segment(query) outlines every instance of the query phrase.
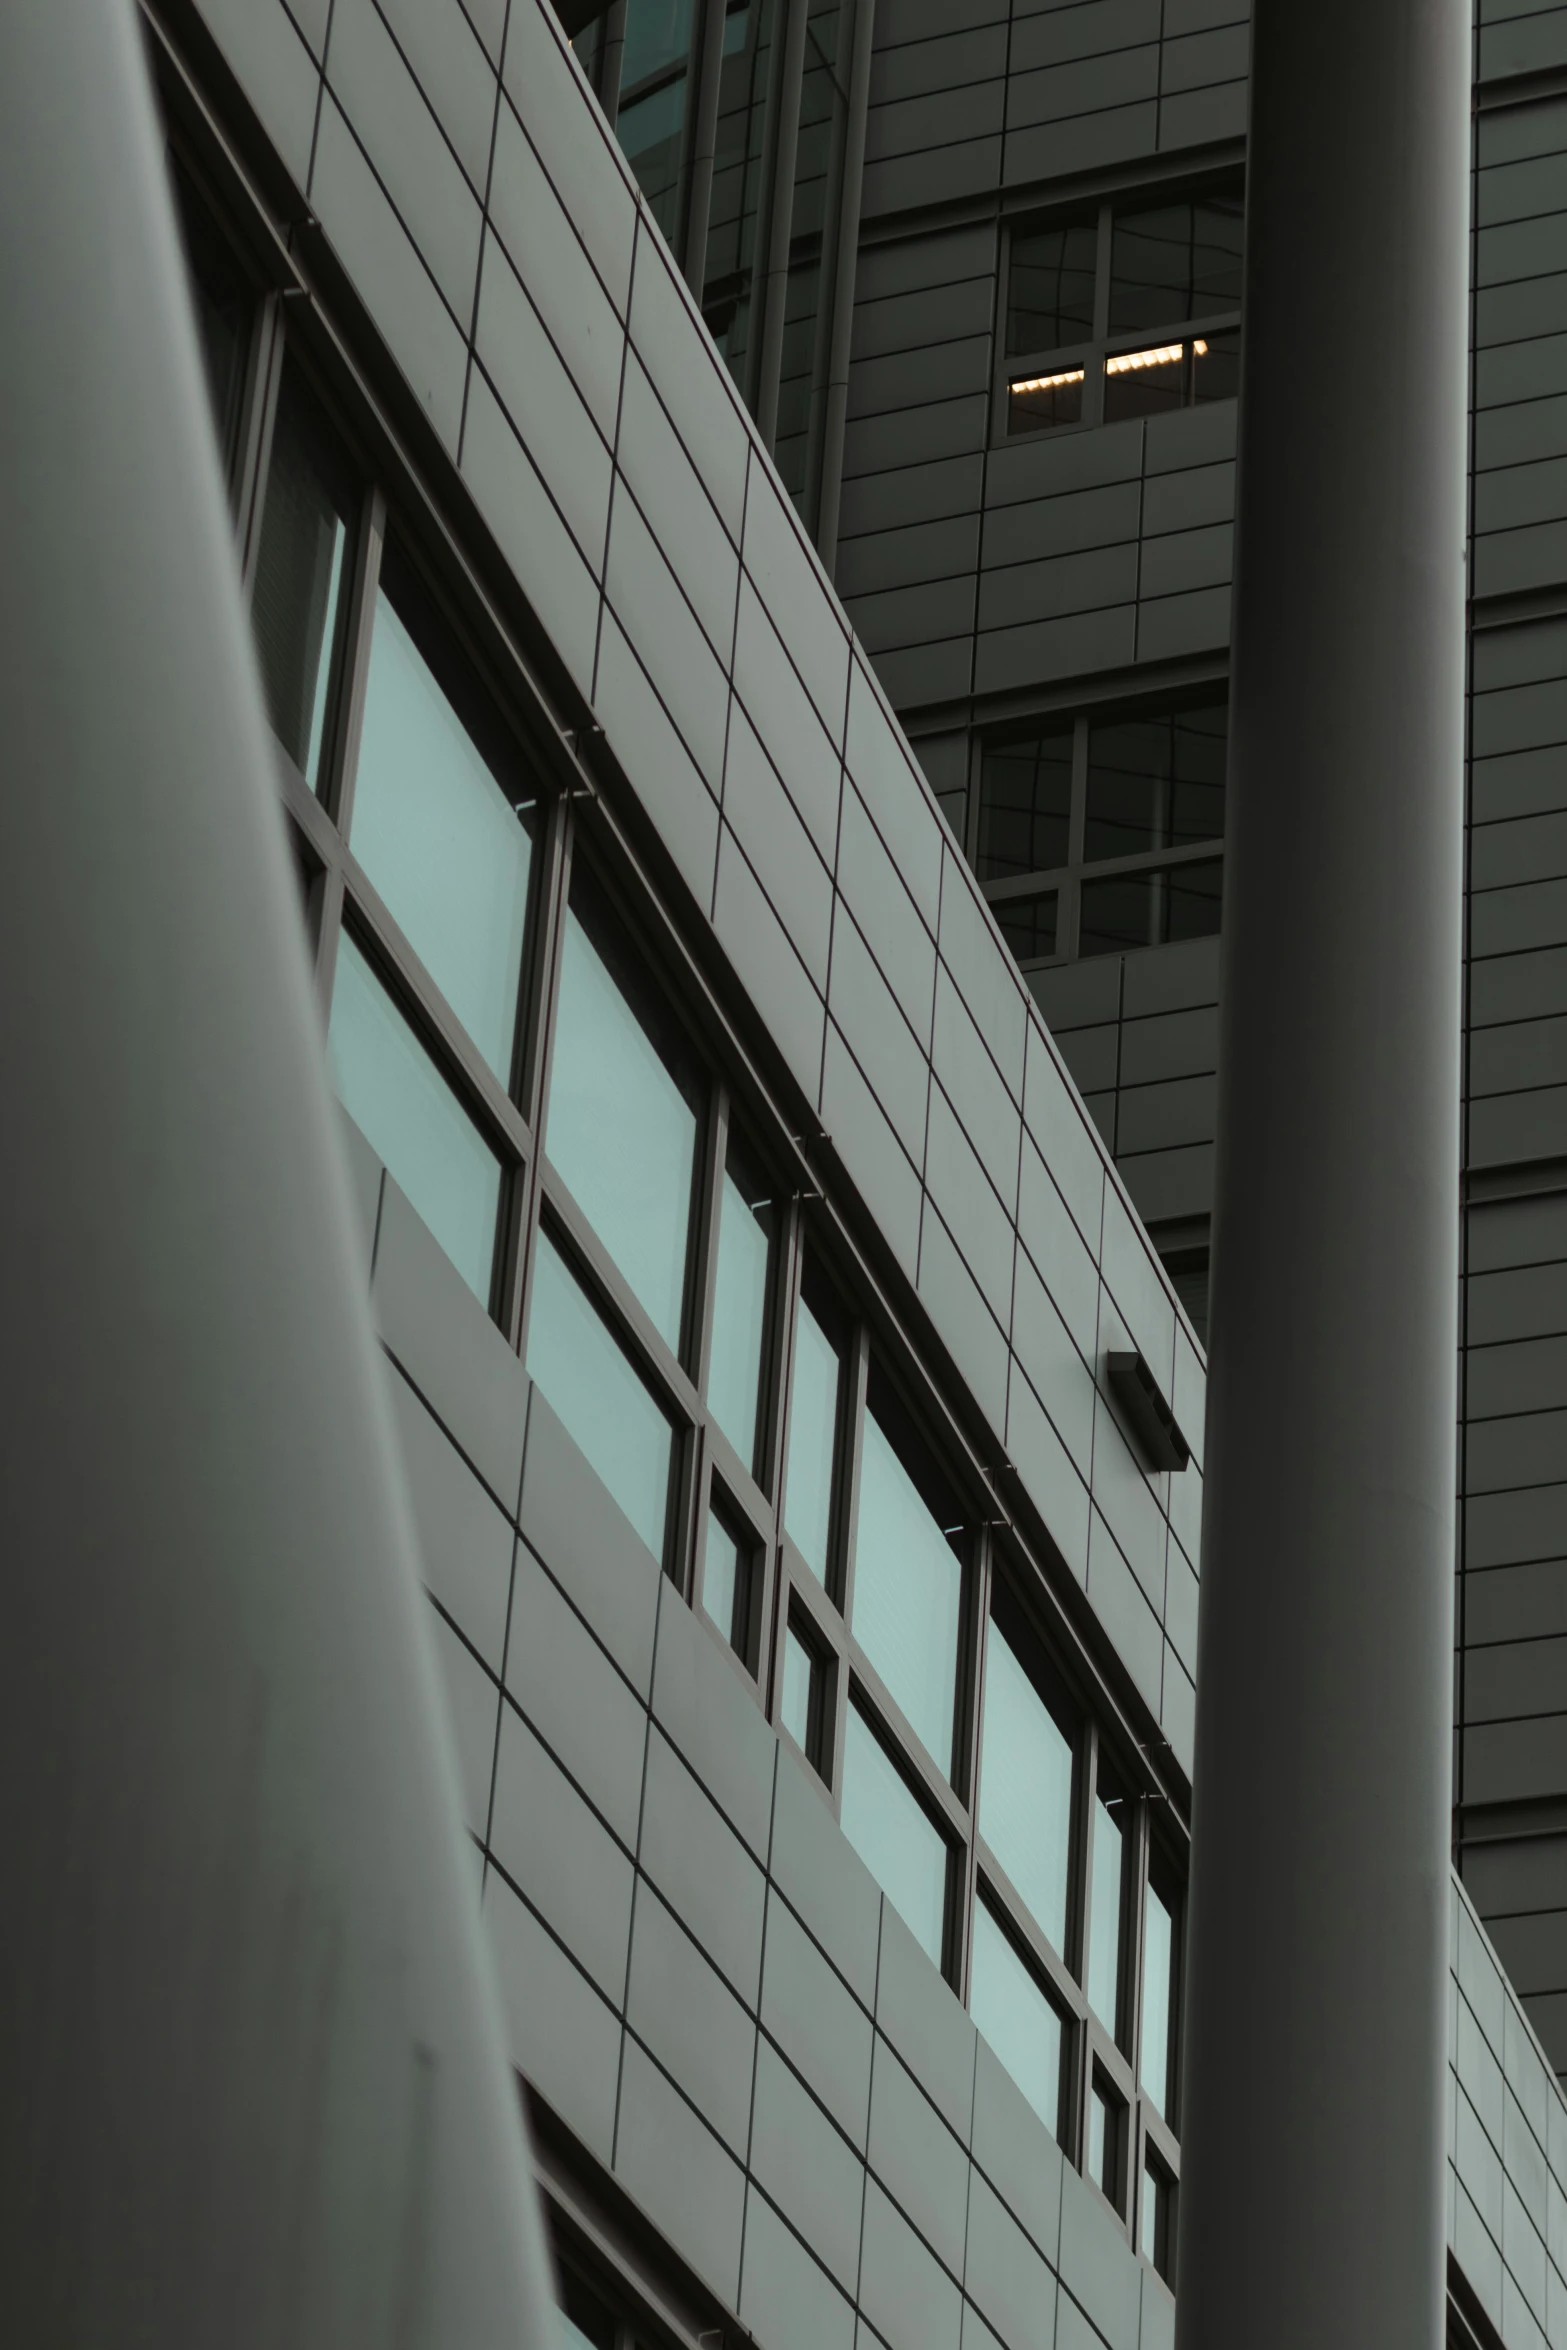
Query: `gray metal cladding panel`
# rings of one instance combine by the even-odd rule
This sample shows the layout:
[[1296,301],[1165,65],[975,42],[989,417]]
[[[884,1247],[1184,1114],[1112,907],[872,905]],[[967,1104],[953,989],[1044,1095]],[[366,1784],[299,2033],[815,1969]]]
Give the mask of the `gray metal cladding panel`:
[[1525,1721],[1489,1724],[1462,1732],[1462,1782],[1467,1803],[1517,1803],[1557,1793],[1567,1772],[1567,1712]]
[[1075,1029],[1058,1038],[1064,1063],[1086,1100],[1103,1091],[1115,1091],[1119,1067],[1121,1031],[1119,1025],[1113,1024],[1094,1028]]
[[[458,322],[465,327],[471,317],[482,219],[479,200],[373,0],[336,0],[326,61],[327,80]],[[492,114],[495,84],[489,76]]]
[[393,1416],[406,1475],[426,1585],[471,1646],[498,1676],[504,1660],[515,1536],[510,1522],[405,1380],[394,1371],[388,1381]]
[[1015,11],[1009,60],[1013,77],[1067,60],[1094,58],[1139,45],[1158,42],[1161,31],[1161,0],[1082,0],[1080,5],[1031,12]]
[[1095,1265],[1057,1185],[1039,1155],[1031,1136],[1025,1136],[1022,1149],[1019,1202],[1019,1237],[1036,1269],[1049,1268],[1042,1277],[1079,1352],[1091,1359],[1096,1345],[1099,1285]]
[[852,1186],[877,1218],[882,1235],[907,1277],[914,1280],[917,1270],[922,1194],[920,1177],[837,1027],[828,1020],[823,1051],[821,1115],[834,1154]]
[[[998,261],[998,234],[993,224],[983,223],[904,236],[866,245],[858,259],[855,284],[856,314],[854,332],[859,333],[861,311],[873,320],[882,305],[903,296],[921,296],[934,289],[951,289],[960,303],[966,298],[962,290],[972,281],[992,281]],[[971,320],[970,331],[980,331],[989,320]]]
[[762,2025],[853,2144],[863,2150],[867,2134],[873,2035],[871,2020],[773,1886],[768,1895],[760,2012]]
[[1468,1118],[1468,1147],[1470,1164],[1477,1168],[1512,1164],[1567,1155],[1567,1087],[1559,1086],[1539,1091],[1511,1094],[1471,1103]]
[[753,2019],[644,1879],[638,1883],[633,1917],[626,2011],[626,2022],[733,2152],[744,2161],[749,2136],[752,2081],[756,2052],[756,2031]]
[[999,19],[960,30],[889,45],[879,40],[873,59],[870,82],[870,100],[873,107],[926,93],[947,91],[1000,78],[1007,71],[1008,26]]
[[1567,274],[1561,272],[1545,277],[1477,291],[1474,303],[1476,349],[1507,343],[1523,337],[1556,333],[1567,326]]
[[862,188],[862,209],[867,218],[881,212],[902,210],[919,203],[958,199],[992,191],[1001,175],[1002,141],[999,133],[951,145],[866,162]]
[[1470,1025],[1480,1027],[1567,1011],[1567,954],[1558,946],[1536,952],[1520,953],[1470,965]]
[[490,1851],[514,1884],[521,1889],[616,2008],[623,2004],[631,1919],[633,1873],[630,1859],[508,1702],[503,1701],[490,1832]]
[[612,508],[605,592],[626,637],[637,654],[705,778],[716,788],[722,777],[729,688],[723,667],[709,646],[667,560],[632,499],[621,496]]
[[1022,2350],[1051,2350],[1055,2339],[1056,2279],[985,2179],[977,2175],[971,2183],[968,2212],[966,2290],[1007,2341]]
[[1567,1457],[1567,1412],[1546,1410],[1513,1417],[1473,1423],[1466,1428],[1464,1440],[1464,1490],[1470,1496],[1547,1483],[1556,1476]]
[[1567,1561],[1552,1561],[1511,1568],[1464,1574],[1463,1587],[1465,1636],[1473,1647],[1492,1641],[1556,1636],[1567,1632]]
[[380,9],[473,189],[483,197],[489,175],[498,83],[495,69],[459,0],[377,0]]
[[[1214,1152],[1212,1144],[1196,1144],[1117,1159],[1117,1165],[1135,1207],[1146,1223],[1153,1225],[1209,1215],[1213,1206]],[[1183,1420],[1183,1433],[1189,1423]]]
[[832,927],[833,883],[812,839],[741,709],[735,706],[730,717],[724,781],[724,816],[756,874],[766,876],[766,889],[788,936],[819,990],[826,989]]
[[[1567,812],[1554,810],[1505,822],[1472,825],[1470,837],[1471,888],[1481,890],[1567,874]],[[1560,762],[1557,769],[1559,794],[1567,801],[1567,762]]]
[[1480,410],[1567,392],[1567,335],[1546,334],[1524,342],[1505,342],[1475,351],[1475,407]]
[[1130,665],[1136,653],[1137,607],[1129,602],[1120,606],[993,630],[980,636],[975,646],[974,686],[977,693],[993,692]]
[[1466,1726],[1542,1716],[1565,1711],[1564,1671],[1567,1667],[1567,1639],[1546,1638],[1517,1644],[1502,1644],[1468,1649],[1464,1667],[1464,1718]]
[[629,2034],[624,2049],[614,2164],[615,2172],[664,2234],[731,2307],[737,2300],[745,2194],[744,2174],[719,2141]]
[[[900,708],[912,707],[922,701],[950,702],[969,693],[973,678],[975,645],[972,635],[966,633],[961,637],[912,646],[888,648],[871,655],[875,673],[888,695]],[[954,811],[943,808],[949,822]]]
[[930,1048],[937,958],[934,942],[856,788],[851,784],[843,799],[838,866],[838,888],[922,1048]]
[[[634,182],[597,110],[587,101],[585,87],[550,11],[525,4],[508,8],[503,84],[559,198],[617,311],[625,315],[637,214]],[[500,144],[506,130],[504,111],[498,129],[495,185],[490,196],[492,215],[506,197],[499,184],[509,168]]]
[[1016,1070],[1010,1088],[988,1051],[944,962],[937,973],[933,1066],[981,1162],[988,1180],[1004,1204],[1009,1224],[1015,1222],[1021,1118]]
[[860,642],[874,657],[901,647],[969,638],[973,628],[976,584],[973,574],[963,577],[898,588],[877,594],[863,594],[847,599]]
[[1465,1565],[1475,1569],[1567,1556],[1567,1485],[1556,1483],[1531,1488],[1471,1497],[1465,1506],[1466,1538]]
[[523,1533],[639,1693],[651,1687],[655,1624],[661,1579],[658,1565],[536,1387],[532,1392],[519,1521]]
[[440,1613],[431,1612],[432,1643],[447,1702],[447,1714],[457,1757],[465,1825],[482,1844],[488,1825],[500,1696],[498,1684]]
[[829,1004],[834,1017],[863,1071],[875,1071],[874,1091],[915,1165],[923,1168],[929,1091],[929,1060],[906,1021],[875,960],[844,909],[835,927]]
[[874,2326],[905,2350],[960,2350],[961,2296],[958,2287],[872,2178],[866,2187],[859,2302]]
[[516,1513],[529,1388],[520,1363],[393,1179],[385,1177],[372,1297],[373,1310],[384,1342],[406,1376],[508,1514]]
[[320,85],[319,67],[281,0],[203,0],[203,13],[279,155],[300,190],[308,183]]
[[1138,605],[1137,613],[1137,659],[1144,661],[1164,660],[1199,652],[1222,652],[1229,643],[1231,619],[1231,593],[1228,586],[1197,590]]
[[[962,345],[977,337],[988,341],[992,322],[995,256],[993,245],[976,256],[980,272],[951,282],[916,286],[870,301],[861,288],[855,306],[851,360],[854,375],[869,364],[902,357],[912,373],[926,351],[950,344]],[[927,257],[935,267],[941,247]]]
[[1068,2166],[1063,2172],[1061,2239],[1061,2280],[1112,2350],[1137,2350],[1140,2320],[1140,2292],[1135,2268],[1129,2269],[1121,2254],[1121,2231],[1115,2218],[1096,2191]]
[[1143,600],[1153,599],[1229,582],[1233,558],[1233,526],[1227,522],[1150,539],[1143,549],[1138,591]]
[[1468,1213],[1468,1261],[1470,1278],[1509,1267],[1558,1262],[1567,1257],[1567,1193],[1549,1193],[1516,1200],[1472,1206]]
[[788,2064],[764,2036],[756,2050],[754,2109],[750,2145],[750,2167],[755,2179],[851,2296],[857,2285],[865,2166]]
[[491,1950],[512,2061],[602,2162],[611,2159],[620,2064],[621,2025],[619,2016],[502,1877],[492,1869],[485,1878],[482,1915]]
[[718,850],[719,820],[717,800],[634,651],[607,606],[602,606],[593,697],[604,728],[639,746],[638,780],[643,804],[655,822],[698,904],[707,907],[712,899]]
[[1007,2070],[982,2036],[978,2042],[971,2149],[974,2161],[1012,2211],[1046,2259],[1054,2263],[1058,2259],[1062,2155]]
[[765,1888],[762,1872],[675,1750],[655,1726],[650,1736],[638,1863],[748,2006],[755,2008],[759,1987]]
[[988,393],[991,353],[988,329],[922,346],[918,351],[895,351],[857,359],[851,368],[847,412],[851,421],[896,412],[979,392]]
[[1151,98],[1089,114],[1069,116],[1009,130],[1005,143],[1003,178],[1008,186],[1073,175],[1127,161],[1154,151],[1158,114],[1157,102]]
[[1567,8],[1550,8],[1519,14],[1501,22],[1481,25],[1479,36],[1479,75],[1485,79],[1530,72],[1567,62]]
[[978,627],[985,634],[1064,615],[1076,620],[1096,611],[1129,604],[1138,592],[1138,550],[1135,542],[986,570],[980,584]]
[[1113,548],[1136,540],[1143,525],[1141,483],[1131,480],[1002,505],[992,504],[984,517],[983,559],[988,572],[998,573],[998,592],[1004,595],[1001,567],[1022,566],[1084,550]]
[[754,1686],[696,1612],[680,1603],[672,1588],[660,1611],[652,1699],[654,1716],[756,1857],[765,1860],[770,1834],[777,1742],[758,1709]]
[[1143,46],[1108,50],[1104,53],[1020,71],[1014,68],[1008,82],[1006,115],[1009,134],[1042,123],[1073,123],[1087,117],[1156,97],[1159,84],[1160,51],[1156,40]]
[[732,645],[739,573],[738,553],[634,351],[626,358],[615,463],[652,531],[685,586],[712,647],[722,661],[728,659]]
[[505,252],[492,238],[487,245],[475,327],[475,351],[520,437],[534,448],[548,449],[557,460],[552,470],[562,514],[587,564],[596,575],[603,571],[612,471],[608,445]]
[[928,1193],[922,1220],[917,1288],[922,1301],[941,1327],[953,1360],[994,1429],[1005,1424],[1009,1355],[1006,1335]]
[[1176,93],[1204,89],[1220,83],[1244,81],[1249,69],[1250,27],[1244,22],[1164,39],[1161,67],[1161,94],[1167,98]]
[[658,240],[645,235],[640,242],[631,301],[630,340],[732,538],[738,543],[742,530],[750,444],[727,378]]
[[1563,764],[1552,743],[1471,761],[1471,821],[1478,831],[1493,822],[1555,809],[1562,803],[1564,792]]
[[636,1848],[648,1722],[643,1704],[525,1544],[518,1549],[505,1673],[506,1690],[529,1723],[628,1849]]
[[1567,401],[1557,395],[1482,411],[1474,421],[1475,463],[1477,473],[1557,456],[1567,447]]
[[1127,1020],[1121,1030],[1120,1078],[1126,1085],[1139,1085],[1182,1076],[1209,1074],[1217,1069],[1218,1009],[1214,1006]]
[[1159,112],[1159,147],[1162,152],[1207,143],[1244,137],[1247,124],[1247,83],[1243,78],[1213,87],[1172,94],[1161,98]]
[[753,2185],[748,2194],[739,2312],[752,2335],[762,2342],[821,2344],[823,2350],[853,2350],[857,2324],[852,2306],[830,2281],[824,2270]]
[[1009,15],[1008,0],[880,0],[876,17],[877,48],[924,41],[962,28],[991,23],[1004,23]]
[[1122,1087],[1117,1112],[1117,1151],[1132,1154],[1213,1140],[1215,1132],[1216,1080],[1213,1076],[1194,1076],[1156,1084]]
[[1006,88],[1001,76],[948,89],[936,88],[914,97],[872,102],[867,116],[866,153],[868,170],[896,159],[935,156],[960,144],[971,145],[1001,130]]
[[[976,511],[944,519],[915,522],[900,527],[883,525],[874,535],[857,541],[852,535],[840,541],[836,571],[837,590],[847,603],[876,592],[949,579],[958,574],[972,574],[978,565],[979,519]],[[968,611],[964,619],[972,619],[972,581],[967,583]]]
[[850,542],[858,536],[952,518],[965,518],[979,509],[984,460],[978,450],[964,455],[858,476],[844,483],[840,513],[841,531],[839,561],[841,565]]
[[884,1910],[880,1961],[876,1997],[876,2023],[958,2138],[967,2146],[972,2118],[976,2031],[900,1918],[889,1906]]
[[596,639],[601,609],[599,587],[534,464],[480,367],[471,370],[461,460],[462,476],[488,518],[500,548],[516,570],[529,578],[531,600],[561,659],[585,696],[592,693]]
[[969,2155],[881,2035],[877,2037],[872,2082],[868,2149],[870,2167],[953,2275],[962,2278],[969,2179]]
[[1469,1844],[1463,1859],[1464,1884],[1481,1915],[1487,1919],[1567,1911],[1567,1835],[1544,1834],[1525,1838]]
[[880,1891],[838,1829],[816,1778],[781,1749],[777,1769],[770,1877],[863,2005],[869,2010],[875,2003],[882,1911]]
[[1520,1267],[1471,1272],[1467,1285],[1467,1338],[1471,1347],[1567,1330],[1567,1266],[1558,1254],[1561,1200],[1553,1195],[1548,1202],[1557,1214],[1537,1221],[1533,1243],[1551,1252]]
[[1484,596],[1513,593],[1559,580],[1567,570],[1567,523],[1554,521],[1474,538],[1475,593]]
[[846,481],[861,475],[883,473],[981,451],[985,444],[990,398],[988,389],[953,399],[944,399],[850,420],[845,432],[844,469]]

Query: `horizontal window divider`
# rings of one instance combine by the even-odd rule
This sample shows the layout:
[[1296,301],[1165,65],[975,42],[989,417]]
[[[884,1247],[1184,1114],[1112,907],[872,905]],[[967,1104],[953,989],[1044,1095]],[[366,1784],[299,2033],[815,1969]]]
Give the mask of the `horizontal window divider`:
[[321,868],[326,871],[341,872],[347,860],[341,835],[316,794],[306,782],[282,743],[273,736],[272,745],[285,808]]
[[1097,2066],[1117,2093],[1124,2097],[1130,2108],[1138,2101],[1138,2087],[1130,2060],[1091,2007],[1085,2007],[1083,2019],[1086,2033],[1086,2052],[1090,2067]]
[[349,849],[345,847],[339,853],[346,886],[345,916],[348,926],[396,981],[399,1000],[414,1025],[437,1043],[462,1094],[479,1113],[512,1162],[523,1163],[532,1155],[533,1137],[523,1115],[446,1002],[444,996]]
[[948,1779],[927,1752],[919,1738],[850,1633],[846,1645],[853,1688],[863,1702],[861,1706],[896,1753],[906,1777],[913,1777],[927,1811],[935,1814],[945,1836],[954,1845],[967,1845],[970,1833],[970,1815]]
[[787,1580],[790,1608],[797,1598],[812,1631],[835,1659],[848,1657],[850,1647],[848,1632],[836,1604],[804,1563],[793,1543],[785,1536],[781,1544],[782,1560]]
[[1064,2009],[1068,2023],[1081,2022],[1087,2014],[1086,1996],[1062,1955],[1055,1951],[984,1839],[976,1830],[975,1839],[980,1895],[1005,1922],[1005,1930],[1022,1946],[1034,1968]]
[[542,1195],[552,1218],[608,1315],[619,1338],[636,1359],[646,1378],[662,1395],[672,1415],[689,1427],[705,1416],[694,1384],[633,1294],[605,1247],[545,1152],[541,1163]]
[[981,885],[988,903],[1002,904],[1068,885],[1069,881],[1092,881],[1104,878],[1113,879],[1219,859],[1223,856],[1224,837],[1218,834],[1210,840],[1175,847],[1135,853],[1128,856],[1085,861],[1082,865],[1044,869],[1040,872]]
[[771,1542],[775,1528],[774,1511],[763,1489],[738,1456],[713,1415],[707,1412],[708,1441],[714,1479],[720,1488],[725,1500],[741,1512],[751,1533],[759,1543]]
[[1146,2140],[1151,2146],[1162,2168],[1173,2182],[1178,2182],[1180,2174],[1180,2141],[1146,2095],[1142,2094],[1139,2100]]

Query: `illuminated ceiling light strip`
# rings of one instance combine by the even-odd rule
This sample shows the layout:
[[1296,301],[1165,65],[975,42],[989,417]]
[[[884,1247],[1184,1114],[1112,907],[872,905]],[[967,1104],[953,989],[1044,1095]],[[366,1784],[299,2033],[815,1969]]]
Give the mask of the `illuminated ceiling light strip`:
[[[1177,362],[1182,358],[1185,347],[1181,342],[1137,352],[1114,355],[1106,359],[1106,374],[1113,375],[1125,373]],[[1206,355],[1209,347],[1205,340],[1199,339],[1191,345],[1197,355]]]
[[1021,394],[1053,389],[1080,383],[1084,380],[1084,369],[1078,368],[1036,378],[1015,380],[1009,386],[1012,396]]

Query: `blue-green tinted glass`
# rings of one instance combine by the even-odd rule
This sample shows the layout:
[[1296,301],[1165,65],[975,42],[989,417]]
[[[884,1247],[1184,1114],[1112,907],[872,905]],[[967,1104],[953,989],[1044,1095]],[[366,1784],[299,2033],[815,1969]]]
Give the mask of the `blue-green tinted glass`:
[[736,1597],[740,1582],[741,1562],[739,1547],[717,1516],[710,1511],[702,1583],[702,1604],[705,1611],[727,1640],[733,1640],[736,1615]]
[[836,1438],[842,1365],[839,1351],[803,1294],[797,1309],[791,1405],[785,1514],[786,1529],[809,1570],[825,1584],[829,1565]]
[[808,1649],[790,1624],[786,1627],[780,1712],[783,1726],[803,1753],[809,1751],[813,1663]]
[[1145,1896],[1140,2076],[1142,2088],[1161,2115],[1165,2115],[1168,2086],[1174,1935],[1174,1922],[1170,1909],[1150,1881]]
[[754,1469],[775,1215],[764,1183],[732,1142],[725,1171],[720,1215],[707,1397],[717,1421],[746,1467]]
[[500,1163],[349,935],[343,934],[338,948],[328,1040],[331,1065],[339,1098],[433,1234],[484,1305],[489,1306],[501,1181]]
[[311,788],[321,788],[328,719],[343,637],[347,557],[361,492],[356,476],[296,370],[285,365],[277,412],[251,600],[251,618],[269,713],[278,737]]
[[1102,1790],[1095,1798],[1092,1837],[1092,1888],[1089,1933],[1087,1994],[1095,2013],[1112,2034],[1116,2031],[1122,1918],[1123,1838],[1118,1814],[1124,1808],[1113,1796],[1108,1804]]
[[691,1081],[660,1031],[659,1009],[624,958],[614,933],[595,916],[592,933],[581,915],[575,883],[564,942],[547,1124],[548,1155],[670,1349],[679,1351],[697,1133]]
[[649,76],[687,58],[691,42],[692,0],[627,0],[621,68],[621,90],[627,92]]
[[947,1846],[871,1729],[852,1704],[847,1709],[841,1815],[843,1831],[934,1964],[940,1967],[944,1934]]
[[962,1573],[960,1561],[872,1409],[865,1416],[853,1593],[853,1628],[867,1656],[924,1745],[944,1771],[951,1765]]
[[351,846],[376,889],[502,1085],[510,1082],[526,922],[531,854],[531,835],[457,711],[384,584],[378,594],[351,820]]
[[987,1634],[979,1825],[984,1838],[1055,1950],[1065,1952],[1073,1799],[1074,1747],[994,1619]]
[[1059,2138],[1063,2040],[1060,2016],[983,1902],[975,1903],[970,1995],[970,2008],[976,2024],[1053,2136]]
[[672,1427],[546,1231],[539,1232],[527,1351],[527,1370],[647,1547],[661,1558],[664,1551],[672,1451]]

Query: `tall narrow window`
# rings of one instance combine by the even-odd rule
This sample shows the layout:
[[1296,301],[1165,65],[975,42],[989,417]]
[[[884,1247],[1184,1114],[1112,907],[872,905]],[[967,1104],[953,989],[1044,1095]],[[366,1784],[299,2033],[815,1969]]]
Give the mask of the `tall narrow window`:
[[673,1453],[672,1426],[548,1232],[539,1231],[527,1349],[527,1370],[647,1547],[662,1559],[666,1538]]
[[351,820],[351,844],[367,875],[503,1086],[510,1084],[528,906],[534,818],[531,790],[522,781],[516,759],[405,562],[388,546],[377,600]]
[[1152,1854],[1145,1895],[1144,1916],[1140,2075],[1143,2091],[1166,2121],[1172,2119],[1170,2104],[1176,1992],[1176,1895],[1172,1878],[1159,1855]]
[[499,1160],[350,935],[344,933],[338,945],[329,1032],[330,1058],[338,1095],[413,1206],[483,1303],[490,1305],[501,1181]]
[[719,1218],[710,1357],[707,1382],[708,1400],[720,1428],[747,1469],[756,1472],[761,1431],[762,1377],[777,1221],[771,1189],[737,1135],[731,1134],[727,1148]]
[[775,57],[776,0],[747,0],[747,5],[730,5],[726,11],[707,247],[703,276],[703,314],[737,385],[744,389],[753,337],[753,294],[756,265],[756,235],[767,163],[765,132]]
[[803,1624],[792,1614],[785,1626],[778,1716],[792,1740],[820,1775],[828,1776],[827,1731],[829,1668]]
[[826,1283],[808,1259],[796,1314],[785,1511],[785,1527],[807,1568],[824,1586],[829,1580],[838,1437],[844,1369],[844,1320]]
[[738,1538],[717,1509],[709,1511],[701,1588],[702,1608],[750,1670],[754,1662],[756,1562],[749,1547]]
[[615,132],[665,237],[673,244],[679,235],[686,116],[689,100],[693,10],[692,0],[627,0]]
[[1069,854],[1074,730],[1069,724],[1023,738],[985,744],[982,751],[977,872],[982,882],[1004,881],[1065,865]]
[[863,1432],[852,1613],[854,1634],[899,1707],[943,1773],[952,1768],[956,1670],[962,1594],[962,1564],[952,1542],[961,1534],[958,1508],[879,1368],[873,1368]]
[[546,1137],[548,1155],[666,1344],[678,1353],[681,1343],[698,1127],[699,1081],[684,1041],[599,892],[580,868],[574,873],[564,938]]
[[271,721],[284,748],[313,790],[322,787],[345,630],[350,546],[361,493],[355,473],[320,409],[294,368],[286,363],[280,389],[252,595],[252,622]]
[[1075,1724],[1007,1594],[999,1585],[987,1637],[979,1815],[980,1832],[1053,1948],[1064,1955],[1066,1948],[1075,1778]]
[[974,1909],[970,2004],[974,2021],[1055,2139],[1061,2136],[1064,2035],[1060,2011],[1044,1991],[982,1899]]
[[1113,1780],[1101,1765],[1092,1816],[1091,1899],[1088,1924],[1087,1993],[1094,2012],[1113,2038],[1118,2034],[1122,1958],[1125,1862],[1124,1828],[1128,1807]]
[[948,1846],[867,1722],[852,1702],[847,1710],[841,1808],[842,1829],[934,1964],[941,1966],[945,1928]]

